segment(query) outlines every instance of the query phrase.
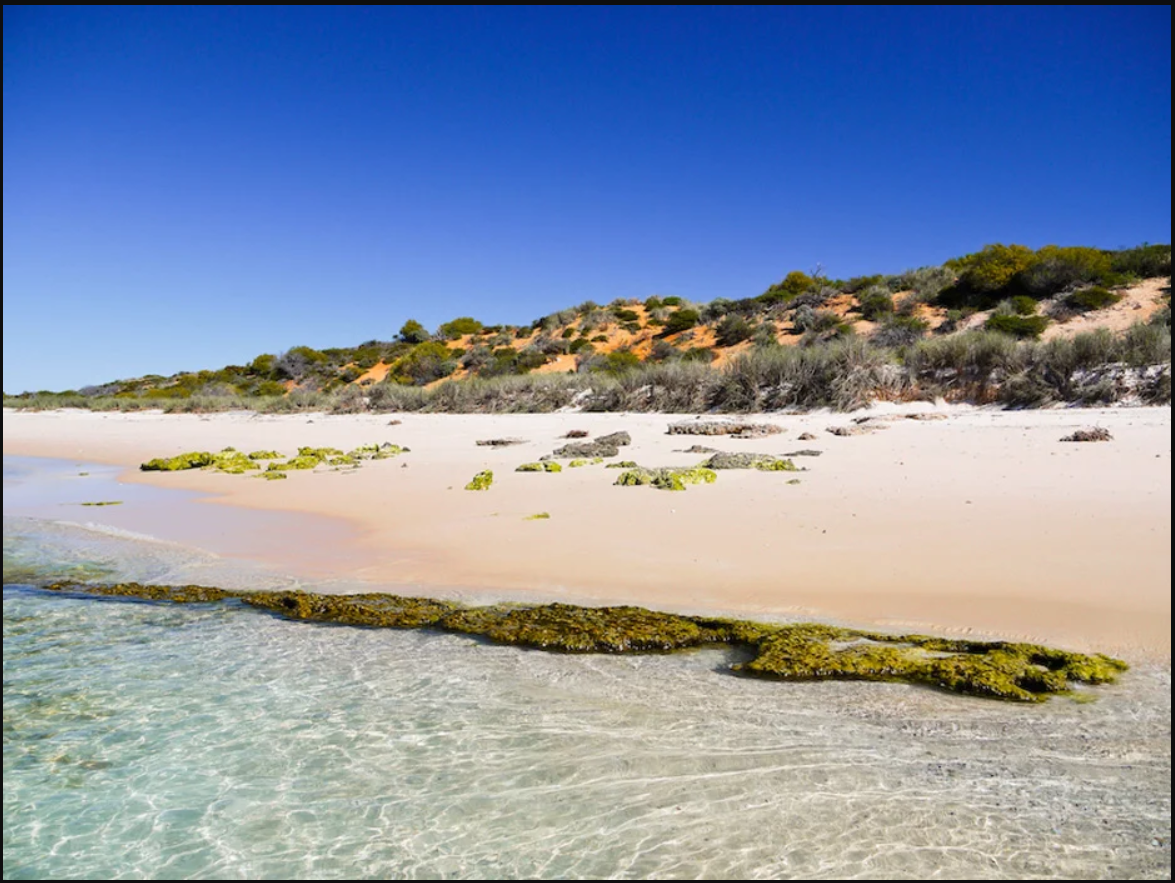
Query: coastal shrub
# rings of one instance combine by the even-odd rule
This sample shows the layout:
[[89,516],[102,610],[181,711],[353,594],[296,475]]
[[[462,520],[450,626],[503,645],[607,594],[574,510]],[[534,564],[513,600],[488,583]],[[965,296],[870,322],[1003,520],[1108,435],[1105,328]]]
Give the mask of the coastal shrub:
[[1066,305],[1075,310],[1081,312],[1093,311],[1103,309],[1118,303],[1123,299],[1124,295],[1099,286],[1091,286],[1072,293],[1065,300]]
[[1037,257],[1031,248],[1018,244],[1006,245],[997,243],[985,246],[981,251],[948,261],[947,266],[961,273],[957,285],[963,293],[996,293],[1004,291],[1016,276],[1030,267]]
[[808,349],[790,347],[756,348],[733,359],[717,377],[710,391],[710,410],[736,412],[824,407],[836,410],[849,410],[862,407],[878,393],[896,393],[901,379],[890,368],[892,358],[888,352],[869,346],[864,340],[847,339]]
[[623,308],[613,308],[612,312],[618,321],[623,322],[638,322],[640,319],[640,314],[632,310]]
[[923,337],[928,329],[928,325],[925,321],[912,316],[892,315],[874,333],[870,340],[871,344],[878,347],[891,348],[901,348],[909,346],[915,343]]
[[878,286],[869,289],[860,296],[860,310],[865,319],[871,321],[877,321],[893,313],[894,309],[893,295],[887,290]]
[[1110,264],[1113,272],[1141,279],[1158,277],[1171,276],[1171,244],[1152,245],[1145,243],[1134,248],[1116,251],[1110,254]]
[[696,326],[700,320],[699,312],[693,309],[684,308],[671,313],[663,328],[662,333],[667,336],[680,333]]
[[735,314],[730,314],[721,319],[716,327],[716,341],[719,346],[728,347],[733,346],[750,338],[754,332],[754,328],[744,316]]
[[328,357],[323,353],[307,346],[295,346],[288,350],[278,358],[274,364],[272,373],[276,379],[287,379],[300,380],[328,361]]
[[459,364],[453,353],[445,344],[438,341],[431,341],[417,345],[406,355],[396,361],[389,374],[400,382],[422,386],[450,375],[456,370]]
[[667,296],[662,298],[660,302],[662,307],[680,307],[683,303],[683,299],[678,296]]
[[1008,300],[1008,311],[1020,316],[1031,316],[1036,314],[1038,308],[1038,304],[1036,300],[1026,295],[1016,295]]
[[1020,272],[1009,287],[1037,299],[1048,297],[1075,285],[1113,282],[1110,255],[1098,249],[1085,247],[1060,247],[1050,244],[1036,252],[1031,265]]
[[455,339],[465,335],[480,333],[484,327],[481,322],[471,317],[466,316],[456,318],[441,325],[438,330],[439,336],[449,339]]
[[996,314],[989,317],[985,324],[985,328],[1019,338],[1038,338],[1050,322],[1047,316],[1027,316],[1000,314]]

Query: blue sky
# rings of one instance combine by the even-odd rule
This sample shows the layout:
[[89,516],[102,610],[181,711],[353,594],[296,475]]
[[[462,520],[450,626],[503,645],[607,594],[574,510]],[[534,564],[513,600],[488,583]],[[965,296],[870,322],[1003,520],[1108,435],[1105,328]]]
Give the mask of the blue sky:
[[409,316],[431,328],[458,315],[518,324],[581,301],[674,294],[699,301],[754,296],[795,268],[842,277],[935,264],[994,242],[1122,247],[1171,240],[1171,7],[1070,7],[86,8],[4,7],[4,390],[63,389],[120,378],[242,363],[301,344],[322,348],[392,338]]

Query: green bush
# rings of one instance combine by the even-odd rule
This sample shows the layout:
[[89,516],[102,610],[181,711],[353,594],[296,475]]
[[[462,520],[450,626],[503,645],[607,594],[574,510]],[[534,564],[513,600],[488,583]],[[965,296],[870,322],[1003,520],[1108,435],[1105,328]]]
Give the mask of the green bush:
[[1144,244],[1131,249],[1127,249],[1110,253],[1110,263],[1112,271],[1140,278],[1171,277],[1171,244],[1152,245]]
[[737,314],[728,314],[720,320],[716,327],[716,340],[718,345],[725,347],[733,346],[750,338],[754,332],[754,328],[746,318]]
[[865,319],[871,321],[877,321],[894,312],[894,304],[892,294],[882,288],[872,288],[860,296],[860,310]]
[[1082,312],[1093,311],[1103,309],[1119,302],[1123,299],[1124,295],[1099,286],[1094,286],[1074,292],[1065,299],[1066,305],[1075,310]]
[[391,373],[402,381],[422,386],[452,374],[459,365],[453,354],[442,342],[432,341],[416,345],[408,354],[397,361],[392,367]]
[[1044,316],[1027,316],[998,314],[990,316],[985,324],[985,328],[1020,338],[1038,338],[1043,332],[1050,320]]
[[450,339],[455,339],[464,335],[480,333],[484,327],[481,322],[471,317],[459,317],[441,325],[439,329],[440,336]]
[[682,298],[678,296],[669,296],[661,298],[660,302],[663,307],[670,307],[681,306],[683,302]]
[[1006,245],[997,243],[985,246],[981,251],[948,261],[946,265],[960,273],[959,284],[974,292],[999,292],[1006,288],[1015,276],[1030,267],[1035,260],[1035,253],[1026,246],[1016,244]]
[[613,308],[612,312],[618,321],[623,322],[638,322],[640,318],[639,314],[633,310],[622,308]]
[[1021,316],[1031,316],[1037,314],[1038,302],[1031,297],[1024,295],[1016,295],[1010,299],[1009,305],[1012,313]]
[[680,309],[670,315],[664,327],[663,334],[667,336],[685,331],[696,326],[700,320],[700,316],[697,310],[691,309]]
[[399,339],[406,343],[413,344],[424,343],[431,339],[431,336],[421,323],[413,319],[408,319],[401,328],[399,332]]

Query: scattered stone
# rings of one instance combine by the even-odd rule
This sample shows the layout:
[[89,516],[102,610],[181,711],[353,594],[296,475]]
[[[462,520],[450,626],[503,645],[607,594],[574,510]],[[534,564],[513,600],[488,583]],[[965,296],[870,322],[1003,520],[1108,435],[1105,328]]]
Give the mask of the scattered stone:
[[814,440],[818,437],[810,432],[805,432],[798,436],[798,440]]
[[555,450],[551,456],[561,458],[585,458],[612,457],[619,456],[619,447],[631,444],[631,438],[629,433],[621,431],[600,437],[593,441],[587,442],[573,442]]
[[817,457],[822,455],[822,451],[813,449],[803,449],[786,453],[781,456],[788,457]]
[[122,505],[123,501],[120,500],[116,501],[105,501],[83,502],[79,505],[90,507],[100,507]]
[[528,443],[527,440],[518,438],[496,438],[492,439],[478,440],[476,442],[477,446],[502,447]]
[[696,444],[686,449],[681,449],[676,452],[691,454],[709,454],[720,453],[720,450],[706,446]]
[[879,425],[856,425],[854,426],[842,426],[828,427],[826,431],[836,436],[846,437],[867,434],[886,427]]
[[393,419],[388,421],[386,425],[391,426],[401,425],[402,421],[398,419]]
[[781,428],[773,424],[731,422],[723,420],[695,420],[684,421],[669,425],[667,434],[708,435],[728,435],[733,438],[744,439],[760,438],[782,432]]
[[565,433],[562,437],[570,439],[585,438],[590,434],[587,430],[577,429],[573,429]]
[[799,471],[792,461],[768,454],[744,453],[726,453],[718,452],[700,465],[704,468],[711,469],[757,469],[763,471]]
[[1061,438],[1060,441],[1065,442],[1091,442],[1110,441],[1113,437],[1109,431],[1102,427],[1094,427],[1092,428],[1080,429],[1069,435]]

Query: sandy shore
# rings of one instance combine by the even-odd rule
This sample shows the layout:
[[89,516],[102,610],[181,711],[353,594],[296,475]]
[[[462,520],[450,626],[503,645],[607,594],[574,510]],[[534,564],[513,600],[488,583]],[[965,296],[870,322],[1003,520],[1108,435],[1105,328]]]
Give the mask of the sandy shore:
[[[125,465],[123,480],[208,493],[190,540],[222,554],[251,555],[285,570],[477,600],[516,597],[826,619],[896,629],[1005,636],[1148,658],[1170,658],[1171,408],[1011,411],[926,405],[880,405],[860,414],[756,415],[750,420],[777,424],[784,432],[754,441],[666,434],[672,415],[567,413],[544,415],[186,415],[4,412],[4,453]],[[624,429],[634,441],[620,456],[648,466],[697,464],[703,457],[681,451],[696,443],[728,451],[776,453],[815,448],[822,456],[795,458],[803,474],[723,471],[717,482],[680,493],[612,486],[618,473],[596,465],[549,474],[515,473],[516,466],[550,452],[572,428],[598,435]],[[300,445],[347,447],[384,440],[408,446],[412,453],[345,472],[292,473],[281,483],[205,472],[139,473],[142,460],[194,450],[275,448],[291,454]],[[187,530],[161,523],[156,513],[139,523],[131,505],[93,512],[145,533]],[[1115,436],[1107,443],[1061,443],[1061,435],[1098,424]],[[844,437],[824,431],[867,415],[875,431]],[[488,492],[466,492],[463,485],[481,469],[493,469],[497,480]],[[503,448],[479,447],[476,439],[526,438],[527,444]],[[256,515],[243,530],[242,511],[301,513],[297,518]],[[904,419],[911,412],[932,413],[942,419]],[[550,513],[549,520],[525,520],[538,511]]]

